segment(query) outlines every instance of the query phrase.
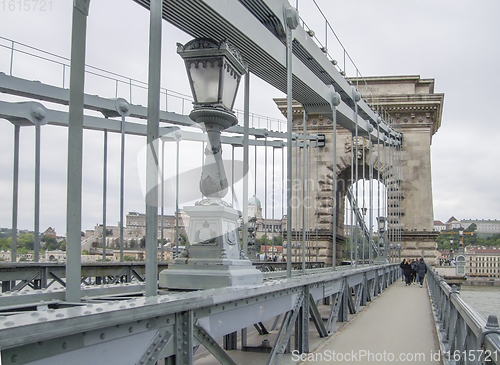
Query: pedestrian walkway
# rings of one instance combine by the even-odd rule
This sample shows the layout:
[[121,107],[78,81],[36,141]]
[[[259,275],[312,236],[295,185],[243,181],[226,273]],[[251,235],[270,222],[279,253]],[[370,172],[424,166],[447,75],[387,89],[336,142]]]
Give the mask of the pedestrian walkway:
[[399,279],[371,303],[348,324],[317,348],[307,355],[307,359],[303,364],[330,364],[335,363],[350,364],[387,364],[394,363],[427,364],[440,364],[438,344],[429,296],[426,284],[422,288],[417,284],[408,287]]

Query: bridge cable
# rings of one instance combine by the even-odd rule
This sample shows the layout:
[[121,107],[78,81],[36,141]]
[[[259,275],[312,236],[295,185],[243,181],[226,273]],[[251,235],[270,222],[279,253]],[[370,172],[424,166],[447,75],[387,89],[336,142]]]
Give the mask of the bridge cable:
[[310,161],[309,140],[305,139],[304,151],[306,155],[306,165],[304,169],[305,177],[305,192],[306,200],[308,205],[305,208],[305,212],[307,213],[305,217],[305,227],[304,227],[306,243],[304,249],[306,249],[306,260],[310,260],[310,229],[310,222],[309,215],[311,209],[309,205],[310,191],[309,193],[310,187],[309,181],[310,175]]
[[306,147],[307,139],[306,141],[307,129],[307,113],[304,106],[303,111],[302,152],[302,160],[303,164],[302,169],[302,251],[301,249],[302,257],[302,274],[305,274],[306,266],[306,204],[307,190],[306,186],[307,172],[308,167],[307,164],[307,152]]
[[398,184],[399,190],[398,200],[399,204],[399,218],[400,216],[399,223],[399,244],[401,245],[400,250],[402,247],[402,229],[403,231],[402,220],[403,213],[402,206],[402,201],[403,197],[402,192],[402,177],[403,179],[402,172],[402,138],[400,138],[399,145],[398,144],[399,168],[399,186]]
[[[295,262],[299,261],[298,257],[299,253],[297,249],[301,238],[299,225],[300,219],[300,215],[299,204],[296,204],[295,211],[296,218],[295,221],[295,251],[294,249]],[[299,180],[299,175],[302,170],[300,168],[300,160],[301,154],[300,156],[301,151],[299,145],[299,137],[298,135],[295,142],[296,160],[295,162],[296,174],[295,173],[296,179],[294,180]],[[299,198],[299,189],[294,189],[296,190],[295,197],[296,202],[300,201]],[[298,186],[298,181],[296,181],[296,182]]]
[[[257,142],[254,147],[254,197],[257,198]],[[255,139],[257,139],[257,136],[255,136]]]
[[[377,222],[380,217],[380,191],[381,187],[380,166],[381,159],[380,144],[380,118],[377,118]],[[378,251],[378,255],[380,255],[380,231],[377,227],[377,234],[378,238],[377,243]]]
[[336,107],[337,106],[333,105],[332,110],[332,122],[333,126],[332,149],[333,154],[332,159],[333,163],[332,167],[333,183],[333,188],[332,205],[333,209],[332,226],[332,267],[335,271],[337,256],[337,217],[338,209],[340,205],[340,200],[339,195],[337,189],[337,130],[336,113]]
[[124,261],[123,253],[124,247],[124,229],[123,225],[124,215],[124,188],[125,178],[124,174],[125,174],[124,170],[125,156],[125,116],[126,115],[122,114],[121,119],[121,143],[120,148],[121,146],[120,159],[120,196],[119,201],[120,199],[119,207],[120,225],[119,229],[120,233],[120,238],[119,242],[120,246],[120,262]]
[[[363,138],[363,168],[363,209],[362,207],[364,222],[365,226],[366,224],[366,214],[367,210],[366,205],[366,193],[365,195],[366,189],[365,190],[366,184],[366,157],[365,138]],[[362,248],[362,255],[363,265],[365,262],[365,249],[366,237],[364,234],[362,237],[363,241]]]
[[[349,200],[349,205],[346,204],[346,206],[349,206],[351,210],[350,211],[350,231],[351,229],[350,236],[350,263],[352,266],[353,258],[353,252],[354,232],[354,228],[353,221],[354,223],[353,213],[353,209],[352,204]],[[349,184],[352,191],[353,186],[354,176],[354,138],[352,132],[351,134],[351,169],[350,184]]]
[[[370,209],[369,216],[369,225],[370,239],[374,238],[373,237],[373,215],[374,211],[373,202],[373,143],[370,137],[369,139],[369,205]],[[373,264],[373,248],[369,241],[369,265]]]
[[[205,163],[204,155],[205,147],[205,142],[203,141],[202,140],[201,157],[201,161],[202,171]],[[203,200],[203,195],[200,191],[201,195],[201,199]]]
[[[17,262],[17,250],[18,232],[17,228],[18,224],[18,212],[19,190],[19,162],[20,132],[21,126],[15,123],[14,128],[14,133],[13,166],[13,171],[12,210],[12,224],[11,251],[11,262]],[[13,284],[15,285],[15,281]]]
[[384,190],[383,190],[385,219],[386,221],[386,226],[383,239],[384,247],[384,259],[386,256],[387,234],[388,226],[387,222],[388,212],[388,185],[387,181],[388,167],[388,143],[386,147],[386,142],[388,142],[388,137],[386,135],[384,138],[384,149],[383,147],[384,160],[383,179]]
[[102,251],[103,249],[102,258],[103,262],[106,262],[106,239],[107,231],[106,233],[107,227],[106,223],[107,195],[107,164],[108,142],[107,129],[104,129],[103,154],[103,187],[102,206],[103,210],[102,212],[103,216],[102,241]]
[[[355,91],[354,99],[355,105],[355,156],[355,177],[356,201],[356,205],[359,200],[359,186],[358,182],[359,176],[359,158],[358,154],[359,152],[358,148],[359,144],[359,132],[358,111],[358,107],[356,95],[357,91]],[[356,268],[359,259],[358,246],[358,227],[359,223],[357,215],[354,215],[356,229],[354,233],[355,241],[355,266]],[[358,86],[358,76],[356,72],[356,86]],[[355,208],[351,204],[351,209]]]
[[264,262],[267,262],[267,235],[268,229],[267,220],[268,216],[267,211],[267,191],[268,185],[267,187],[268,165],[268,148],[267,144],[268,138],[268,134],[266,130],[265,134],[264,147],[265,157],[264,168],[264,216],[265,214],[264,221]]
[[[318,190],[319,170],[319,148],[317,145],[316,150],[316,184],[314,187],[314,189],[316,193],[315,199],[316,215],[315,213],[316,220],[315,218],[316,224],[316,235],[315,252],[316,250],[315,257],[315,262],[318,262],[319,249],[318,236],[319,225],[318,218],[319,202],[317,190]],[[319,131],[319,126],[317,129],[317,134]]]
[[[161,163],[161,231],[160,238],[161,246],[160,250],[161,256],[160,261],[164,261],[163,254],[164,256],[164,204],[165,206],[164,199],[164,183],[165,179],[164,175],[165,165],[165,142],[163,138],[161,138],[162,145],[161,154],[162,152]],[[103,262],[105,262],[105,255],[103,251]],[[105,139],[107,138],[105,133]],[[105,132],[106,134],[106,129]]]
[[[285,164],[285,149],[283,144],[282,142],[281,153],[281,205],[281,228],[282,250],[282,260],[285,256],[283,251],[284,231],[284,196],[285,176],[284,172]],[[287,258],[290,259],[290,257]]]
[[272,252],[271,254],[275,257],[271,257],[273,262],[276,255],[275,252],[275,197],[275,146],[273,146],[272,149],[272,193],[271,191],[272,197],[271,203],[272,207],[272,221],[271,228],[272,226],[271,237],[271,246]]
[[180,155],[180,142],[179,138],[175,138],[176,144],[176,181],[175,185],[176,189],[175,206],[176,227],[175,233],[176,255],[178,255],[179,249],[179,242],[180,238],[179,229],[179,190],[180,186],[179,181],[179,177]]
[[235,145],[233,144],[230,146],[232,147],[231,162],[231,204],[234,209],[234,199],[235,191],[234,187],[235,175],[235,164],[234,166],[235,158]]
[[35,187],[34,216],[34,262],[39,262],[40,240],[40,178],[40,169],[41,161],[40,163],[41,149],[41,126],[39,122],[35,120]]

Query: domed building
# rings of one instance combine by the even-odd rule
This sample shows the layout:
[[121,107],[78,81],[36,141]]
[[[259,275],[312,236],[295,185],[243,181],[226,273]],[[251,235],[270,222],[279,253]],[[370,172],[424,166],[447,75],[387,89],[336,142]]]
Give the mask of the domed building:
[[260,200],[254,195],[249,199],[248,204],[248,216],[251,217],[255,217],[259,220],[260,219],[262,219],[262,208]]
[[[260,200],[254,195],[249,199],[248,204],[248,216],[257,218],[256,226],[257,228],[257,239],[263,236],[265,231],[271,232],[273,231],[278,234],[281,234],[282,229],[286,229],[286,215],[285,217],[272,220],[270,216],[267,220],[263,218],[262,213],[262,206]],[[267,223],[267,230],[265,227]]]
[[[261,246],[252,248],[258,252],[261,252],[259,260],[263,260],[263,253],[267,251],[268,258],[273,256],[281,262],[282,250],[282,245],[273,245],[270,238],[282,235],[284,229],[286,231],[286,215],[282,218],[272,220],[272,217],[265,219],[262,215],[262,205],[259,199],[254,195],[248,200],[248,217],[251,218],[256,217],[255,228],[256,226],[255,238],[260,239],[267,233],[267,248],[261,243]],[[255,251],[252,252],[249,247],[249,257],[255,257]],[[268,216],[272,214],[268,210]]]

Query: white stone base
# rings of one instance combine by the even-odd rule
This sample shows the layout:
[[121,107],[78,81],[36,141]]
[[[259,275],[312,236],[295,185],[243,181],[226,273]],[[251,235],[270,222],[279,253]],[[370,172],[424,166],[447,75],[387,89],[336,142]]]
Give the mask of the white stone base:
[[205,289],[233,286],[261,284],[263,281],[263,274],[251,264],[250,260],[220,260],[218,264],[210,260],[205,260],[187,259],[185,264],[179,264],[175,263],[168,266],[170,268],[159,273],[159,288],[192,290]]
[[224,206],[197,206],[183,208],[190,217],[190,222],[188,232],[188,238],[189,242],[185,251],[169,265],[168,269],[162,271],[159,275],[159,288],[191,290],[216,288],[231,286],[261,284],[263,280],[262,272],[255,268],[250,261],[241,251],[237,226],[238,212],[232,208]]

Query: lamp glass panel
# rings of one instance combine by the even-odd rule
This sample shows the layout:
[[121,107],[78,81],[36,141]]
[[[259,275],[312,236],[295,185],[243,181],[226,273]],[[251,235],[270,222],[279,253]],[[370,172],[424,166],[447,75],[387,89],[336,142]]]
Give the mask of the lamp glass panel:
[[233,104],[237,93],[238,83],[237,77],[236,79],[233,73],[233,76],[227,68],[222,70],[223,74],[222,97],[222,101],[223,105],[227,107],[228,109],[232,109]]
[[203,63],[199,62],[197,68],[194,62],[189,65],[191,66],[189,70],[193,86],[195,102],[200,103],[218,103],[219,77],[220,69],[217,62],[212,63],[207,61],[206,67],[203,67]]

